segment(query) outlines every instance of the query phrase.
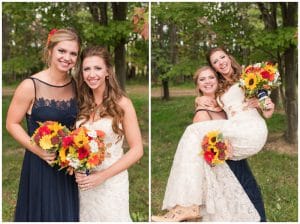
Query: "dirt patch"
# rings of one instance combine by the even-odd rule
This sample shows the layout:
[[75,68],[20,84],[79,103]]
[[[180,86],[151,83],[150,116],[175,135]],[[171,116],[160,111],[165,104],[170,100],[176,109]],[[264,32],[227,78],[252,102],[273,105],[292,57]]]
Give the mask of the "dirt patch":
[[266,144],[264,148],[266,150],[274,151],[291,155],[297,155],[298,153],[298,145],[296,144],[290,144],[286,142],[282,133],[272,133],[271,135],[270,133]]
[[14,94],[15,89],[13,88],[3,87],[2,90],[2,96],[9,96]]
[[149,93],[148,85],[129,85],[131,86],[126,86],[126,92],[129,94],[146,95],[150,94]]
[[[182,96],[195,96],[196,98],[196,93],[194,89],[183,89],[173,88],[169,88],[169,92],[171,97]],[[162,88],[158,87],[153,87],[155,88],[151,88],[151,97],[162,97],[163,95]]]

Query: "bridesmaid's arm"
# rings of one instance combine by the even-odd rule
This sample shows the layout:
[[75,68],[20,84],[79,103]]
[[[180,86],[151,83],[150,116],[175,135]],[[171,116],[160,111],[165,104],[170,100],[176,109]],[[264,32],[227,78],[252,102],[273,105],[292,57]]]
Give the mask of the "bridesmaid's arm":
[[143,154],[143,150],[142,139],[135,110],[132,104],[131,100],[123,96],[119,104],[125,112],[123,122],[123,127],[125,134],[125,136],[130,148],[121,158],[105,170],[98,171],[94,172],[87,176],[84,174],[76,173],[76,180],[80,188],[87,189],[99,185],[108,179],[127,169],[137,162],[141,158]]
[[193,123],[201,122],[211,120],[209,116],[207,111],[200,111],[196,112],[193,119]]
[[34,88],[32,80],[26,79],[16,89],[8,110],[7,114],[6,123],[6,127],[7,131],[11,134],[13,138],[17,141],[23,146],[50,164],[55,159],[55,155],[53,152],[52,154],[48,153],[37,146],[32,144],[30,140],[30,137],[21,125],[21,123],[26,113],[31,110],[33,99],[34,101]]

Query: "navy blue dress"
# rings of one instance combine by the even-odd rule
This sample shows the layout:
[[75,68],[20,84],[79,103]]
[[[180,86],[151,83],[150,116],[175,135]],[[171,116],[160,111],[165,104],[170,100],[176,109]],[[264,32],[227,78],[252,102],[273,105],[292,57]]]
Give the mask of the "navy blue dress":
[[[67,175],[64,170],[58,172],[57,168],[49,166],[46,162],[33,153],[26,149],[21,173],[17,203],[15,213],[15,221],[29,222],[40,221],[58,222],[75,221],[79,221],[79,209],[78,188],[74,176]],[[73,127],[76,119],[77,111],[77,106],[75,84],[74,80],[62,86],[54,86],[35,78],[29,78],[33,81],[35,88],[35,100],[33,105],[31,114],[26,114],[28,133],[30,137],[38,126],[37,121],[43,122],[48,120],[57,121],[65,125],[69,128]]]
[[[240,183],[246,193],[259,214],[262,222],[265,222],[266,220],[265,210],[262,196],[260,190],[260,189],[250,168],[246,159],[241,159],[243,160],[232,161],[234,160],[226,160],[226,162]],[[200,109],[195,112],[202,111],[206,111],[209,116],[211,120],[216,119],[220,119],[220,115],[226,118],[226,115],[224,111],[216,112],[204,109]],[[219,114],[219,118],[216,118],[217,114]]]

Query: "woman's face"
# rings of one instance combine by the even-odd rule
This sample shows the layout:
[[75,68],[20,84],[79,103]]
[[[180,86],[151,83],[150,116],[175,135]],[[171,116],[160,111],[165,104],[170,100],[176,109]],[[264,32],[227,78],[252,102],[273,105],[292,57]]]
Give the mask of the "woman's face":
[[211,54],[210,59],[211,64],[214,69],[218,72],[226,79],[231,79],[230,75],[231,76],[233,72],[233,70],[231,65],[231,61],[229,57],[225,52],[220,50],[221,51],[217,51]]
[[107,67],[102,57],[96,56],[91,56],[83,59],[82,68],[83,74],[83,78],[87,85],[93,90],[95,90],[101,88],[105,89],[106,85],[105,80],[105,78],[109,75],[107,71]]
[[203,71],[198,75],[197,82],[198,91],[199,90],[204,94],[202,95],[210,96],[214,96],[216,91],[218,87],[218,81],[215,74],[212,70],[208,69]]
[[59,71],[66,72],[68,71],[75,66],[77,60],[79,48],[78,43],[75,41],[63,41],[59,42],[55,45],[50,53],[51,66],[55,66]]

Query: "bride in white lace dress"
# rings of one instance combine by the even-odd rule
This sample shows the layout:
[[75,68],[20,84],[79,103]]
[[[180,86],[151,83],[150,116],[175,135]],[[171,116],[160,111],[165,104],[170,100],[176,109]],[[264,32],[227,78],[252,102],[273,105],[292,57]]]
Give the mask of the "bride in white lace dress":
[[[218,130],[222,132],[225,138],[230,140],[232,147],[232,160],[237,160],[245,158],[255,154],[261,150],[266,141],[268,131],[264,120],[255,108],[251,108],[245,101],[244,93],[237,83],[229,86],[219,99],[222,106],[228,117],[228,120],[210,120],[192,124],[187,127],[178,145],[169,178],[162,207],[171,211],[164,216],[152,216],[153,221],[173,221],[184,213],[187,215],[199,212],[199,210],[188,211],[184,208],[195,206],[200,206],[200,215],[203,221],[259,221],[260,217],[257,211],[237,179],[226,162],[215,167],[210,167],[199,154],[201,147],[201,141],[206,133],[213,130]],[[231,61],[226,54],[217,54],[217,60],[221,61],[222,71],[226,71],[227,68],[232,75]],[[263,112],[267,118],[273,113],[274,105],[270,102],[270,110]],[[212,88],[211,84],[207,84],[205,88]],[[178,205],[183,206],[179,209],[175,209]]]
[[[110,56],[107,50],[101,47],[91,47],[84,50],[81,56],[82,64],[78,76],[78,88],[80,112],[79,113],[79,120],[75,126],[83,126],[93,130],[101,130],[105,132],[105,137],[104,142],[108,145],[105,161],[88,175],[80,173],[76,173],[76,180],[80,189],[79,193],[80,199],[80,221],[115,222],[123,221],[127,223],[131,221],[129,210],[129,186],[127,169],[142,157],[143,152],[141,136],[135,111],[131,102],[128,98],[124,96],[116,80],[110,60]],[[124,155],[122,145],[125,136],[129,146],[129,150]]]

